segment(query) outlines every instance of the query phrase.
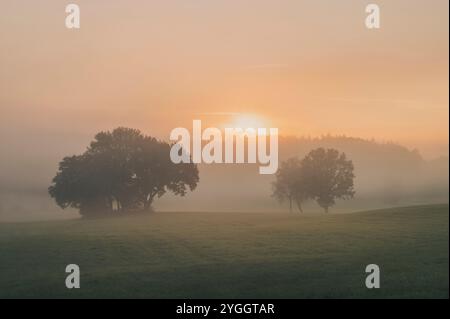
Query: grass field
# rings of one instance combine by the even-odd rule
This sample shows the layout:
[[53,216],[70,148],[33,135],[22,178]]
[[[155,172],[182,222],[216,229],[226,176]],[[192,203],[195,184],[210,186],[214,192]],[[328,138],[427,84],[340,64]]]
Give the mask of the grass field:
[[[64,298],[119,298],[369,298],[449,298],[449,205],[433,205],[390,209],[348,214],[322,214],[308,215],[277,213],[269,214],[209,213],[155,213],[147,215],[102,219],[6,224],[0,224],[0,298],[20,297],[33,298],[59,297]],[[81,271],[81,289],[66,289],[65,284],[65,266],[72,263],[79,264]],[[381,271],[381,288],[368,290],[365,286],[365,266],[372,263],[379,264]]]

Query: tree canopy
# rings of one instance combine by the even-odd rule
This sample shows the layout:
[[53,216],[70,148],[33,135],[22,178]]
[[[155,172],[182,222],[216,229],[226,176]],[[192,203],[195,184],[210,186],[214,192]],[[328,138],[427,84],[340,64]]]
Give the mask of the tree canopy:
[[83,154],[66,157],[60,162],[58,171],[49,189],[49,193],[60,207],[64,208],[69,207],[78,208],[83,216],[142,210],[151,210],[153,201],[169,191],[177,195],[184,196],[188,190],[192,191],[196,188],[199,178],[197,166],[191,163],[174,164],[170,159],[170,145],[149,136],[145,136],[138,130],[120,127],[110,132],[99,132]]
[[306,155],[304,159],[300,160],[294,157],[281,164],[279,170],[276,175],[276,180],[273,184],[273,195],[281,201],[288,200],[292,211],[292,203],[295,202],[299,210],[303,212],[301,204],[308,199],[315,200],[327,213],[329,208],[334,205],[336,199],[348,199],[354,197],[354,167],[352,161],[347,159],[345,154],[333,149],[317,148]]

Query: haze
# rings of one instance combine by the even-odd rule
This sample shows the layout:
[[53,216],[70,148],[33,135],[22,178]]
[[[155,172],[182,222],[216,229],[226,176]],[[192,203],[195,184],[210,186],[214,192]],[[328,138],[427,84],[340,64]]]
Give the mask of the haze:
[[[0,193],[3,197],[0,218],[9,219],[13,208],[27,216],[35,201],[22,210],[19,203],[27,202],[31,196],[43,196],[61,157],[82,152],[96,132],[122,126],[137,128],[150,135],[166,140],[174,127],[192,127],[192,119],[201,119],[205,125],[222,127],[228,123],[260,123],[279,128],[280,135],[302,136],[343,135],[375,140],[382,143],[390,141],[418,150],[424,161],[448,156],[448,8],[447,0],[347,1],[316,0],[298,1],[209,1],[203,0],[151,1],[72,1],[81,7],[81,30],[65,29],[65,2],[44,0],[40,1],[0,0]],[[364,24],[365,6],[372,1],[381,6],[381,30],[367,30]],[[48,206],[43,203],[38,211],[44,211]],[[39,212],[36,218],[48,215]],[[200,207],[190,203],[192,210]]]

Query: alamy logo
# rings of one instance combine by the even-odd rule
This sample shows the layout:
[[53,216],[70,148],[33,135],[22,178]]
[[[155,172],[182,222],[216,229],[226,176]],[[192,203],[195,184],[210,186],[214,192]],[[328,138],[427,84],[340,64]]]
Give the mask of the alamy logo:
[[366,27],[369,29],[379,29],[380,27],[380,7],[376,4],[370,4],[366,6],[366,10],[365,10],[368,14],[365,21]]
[[[217,128],[206,128],[202,133],[201,120],[193,120],[192,144],[191,148],[191,133],[185,128],[177,128],[173,129],[170,135],[170,140],[177,142],[171,147],[170,156],[173,163],[204,163],[208,164],[215,163],[257,163],[262,164],[259,168],[259,174],[274,174],[278,168],[278,128],[225,128],[223,134],[221,130]],[[205,140],[207,145],[202,145]],[[245,152],[245,146],[247,146],[247,152]]]
[[365,271],[370,274],[366,277],[365,285],[366,284],[367,289],[380,288],[380,269],[378,265],[374,264],[369,264],[368,266],[367,264]]
[[78,265],[74,264],[70,264],[66,266],[65,272],[70,274],[66,277],[65,284],[68,289],[79,288],[80,288],[80,269]]
[[65,22],[66,28],[71,29],[76,28],[74,29],[79,29],[80,27],[80,9],[78,5],[76,4],[68,4],[65,9],[65,11],[68,15],[66,17]]

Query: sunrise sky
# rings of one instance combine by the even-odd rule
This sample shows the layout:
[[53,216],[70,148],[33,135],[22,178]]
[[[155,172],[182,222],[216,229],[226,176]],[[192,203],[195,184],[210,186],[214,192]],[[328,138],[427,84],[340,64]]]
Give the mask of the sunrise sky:
[[[202,0],[130,1],[72,0],[81,8],[81,30],[65,29],[65,6],[69,1],[42,1],[0,0],[0,133],[12,152],[28,146],[24,137],[31,134],[47,151],[53,141],[52,136],[79,138],[82,146],[97,132],[121,125],[138,128],[147,133],[167,140],[172,129],[181,126],[190,128],[194,119],[202,119],[206,125],[219,126],[229,123],[256,123],[279,128],[280,134],[301,135],[342,134],[385,141],[394,141],[419,150],[427,158],[448,155],[448,0],[418,0],[374,1],[351,0],[266,1]],[[365,26],[365,6],[372,2],[381,6],[381,30],[368,30]]]

